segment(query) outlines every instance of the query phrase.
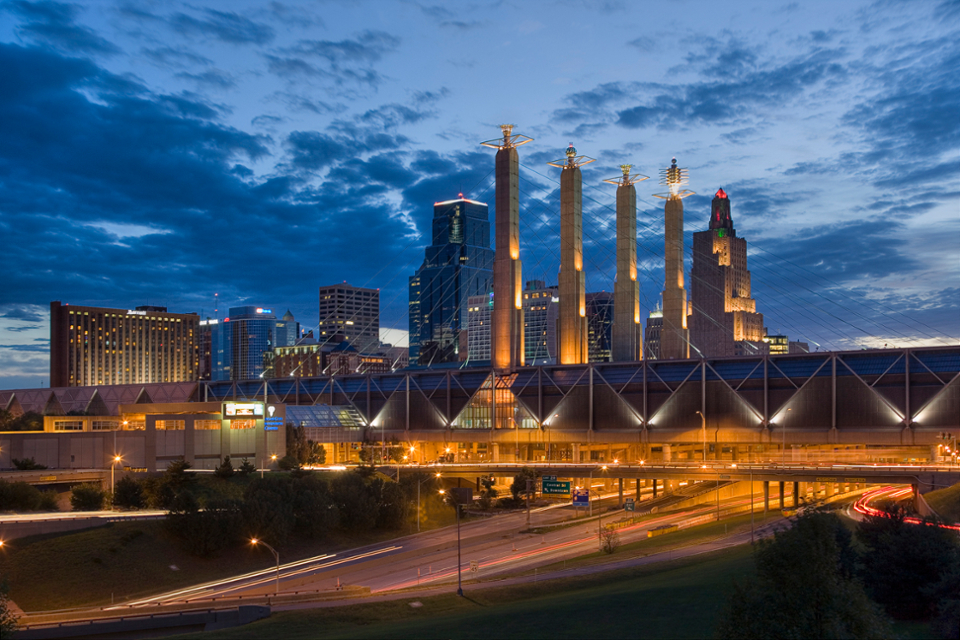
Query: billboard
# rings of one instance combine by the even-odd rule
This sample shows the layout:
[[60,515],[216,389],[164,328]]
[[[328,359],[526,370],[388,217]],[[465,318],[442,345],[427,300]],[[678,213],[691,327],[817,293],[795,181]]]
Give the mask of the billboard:
[[264,405],[261,403],[238,403],[230,402],[224,404],[224,408],[223,415],[227,418],[241,418],[262,417],[264,413]]

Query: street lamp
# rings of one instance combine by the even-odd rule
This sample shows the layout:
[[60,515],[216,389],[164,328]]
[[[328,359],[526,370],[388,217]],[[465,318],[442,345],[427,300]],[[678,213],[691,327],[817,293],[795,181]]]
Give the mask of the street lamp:
[[[457,595],[463,597],[462,584],[462,578],[461,574],[462,570],[461,551],[460,520],[460,504],[456,494],[452,493],[451,495],[456,512],[457,532],[457,540],[458,562],[457,570],[458,580],[458,584]],[[439,490],[440,495],[445,495],[446,491],[442,489]]]
[[112,458],[111,471],[111,496],[115,491],[115,470],[116,464],[121,461],[121,457],[118,453]]
[[261,544],[266,547],[274,554],[276,561],[276,570],[275,595],[279,595],[279,568],[280,564],[279,559],[279,553],[271,546],[262,540],[256,538],[252,538],[251,542],[254,546]]
[[788,408],[786,414],[784,414],[784,418],[782,426],[782,465],[786,466],[785,465],[785,442],[786,424],[786,420],[787,416],[792,409],[793,408]]
[[[417,486],[417,528],[418,534],[421,530],[421,500],[420,496],[421,488],[422,483],[430,479],[429,477],[421,479],[418,479]],[[437,472],[434,477],[437,479],[441,478],[441,473]],[[440,493],[443,493],[442,489]]]
[[702,422],[702,439],[703,443],[702,458],[705,463],[706,459],[706,439],[705,422],[705,418],[703,414],[698,409],[695,413],[701,416]]
[[[602,499],[600,504],[598,506],[598,549],[602,551],[602,517],[603,513],[602,508]],[[607,472],[607,466],[605,465],[601,467],[601,471]],[[599,498],[599,491],[598,496]]]

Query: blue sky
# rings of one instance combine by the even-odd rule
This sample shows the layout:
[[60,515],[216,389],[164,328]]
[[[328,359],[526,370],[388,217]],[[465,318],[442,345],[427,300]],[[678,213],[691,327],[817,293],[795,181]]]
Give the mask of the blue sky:
[[[960,2],[516,2],[427,4],[414,2],[38,2],[0,1],[0,273],[0,388],[35,387],[48,377],[48,302],[126,307],[150,303],[212,316],[214,292],[222,308],[248,303],[291,310],[306,327],[317,324],[317,286],[343,281],[382,289],[382,326],[406,329],[407,278],[421,263],[434,201],[464,195],[493,203],[492,152],[477,146],[509,121],[536,140],[521,149],[522,257],[526,277],[556,281],[558,242],[557,170],[545,166],[569,143],[598,160],[584,169],[586,260],[589,290],[613,288],[613,187],[601,183],[626,162],[652,177],[675,156],[689,171],[693,197],[686,199],[686,233],[705,228],[711,195],[722,186],[731,198],[735,226],[750,244],[754,294],[771,330],[833,348],[958,343],[960,322]],[[662,211],[655,179],[638,184],[644,316],[662,290]]]

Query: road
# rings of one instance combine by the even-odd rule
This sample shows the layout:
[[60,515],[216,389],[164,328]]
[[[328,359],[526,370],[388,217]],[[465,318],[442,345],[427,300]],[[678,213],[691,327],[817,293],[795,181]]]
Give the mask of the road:
[[[374,594],[420,586],[456,583],[457,577],[457,535],[455,525],[333,555],[325,555],[280,565],[280,592],[333,590],[339,585],[368,586]],[[531,529],[573,522],[570,526],[541,534],[521,533],[527,529],[525,512],[514,512],[466,522],[461,525],[461,568],[463,579],[488,578],[523,571],[577,557],[599,550],[599,518],[581,516],[581,522],[568,520],[573,509],[568,504],[531,509]],[[130,603],[134,606],[231,596],[274,593],[276,576],[275,567],[168,593]],[[618,531],[622,542],[627,543],[646,538],[648,529],[716,512],[716,504],[705,504],[676,513],[652,517]],[[749,505],[749,497],[737,497],[720,501],[723,509]],[[603,521],[609,523],[623,516],[622,510],[603,514]],[[607,502],[616,503],[616,494],[606,496]],[[757,500],[758,511],[762,514],[762,502]]]

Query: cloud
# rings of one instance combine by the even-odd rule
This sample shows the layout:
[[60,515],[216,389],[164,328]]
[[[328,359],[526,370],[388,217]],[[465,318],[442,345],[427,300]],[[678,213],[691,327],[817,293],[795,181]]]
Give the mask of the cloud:
[[197,66],[212,65],[213,61],[203,56],[190,51],[184,48],[159,47],[151,49],[142,48],[141,53],[148,59],[161,67],[190,68]]
[[372,66],[385,55],[398,49],[400,39],[381,31],[364,31],[356,37],[337,41],[327,40],[300,40],[296,44],[265,55],[269,71],[274,74],[290,81],[315,80],[343,91],[347,85],[364,86],[374,89],[385,80]]
[[18,32],[35,40],[47,43],[62,50],[90,54],[115,54],[120,51],[114,44],[108,41],[89,28],[79,25],[75,21],[78,11],[77,5],[62,3],[51,0],[41,0],[37,2],[28,2],[24,0],[11,0],[0,6],[23,20],[17,26]]
[[209,9],[204,9],[200,18],[183,13],[177,13],[169,18],[169,24],[182,35],[198,35],[210,37],[232,44],[250,44],[263,45],[273,41],[276,32],[268,25],[255,22],[236,13]]
[[0,314],[0,318],[10,319],[30,323],[39,323],[44,321],[44,307],[36,305],[18,304],[11,304],[0,307],[3,311]]
[[214,89],[228,89],[236,86],[236,82],[232,75],[226,72],[214,69],[209,69],[199,73],[195,73],[183,72],[176,74],[176,77],[194,82],[199,86]]

